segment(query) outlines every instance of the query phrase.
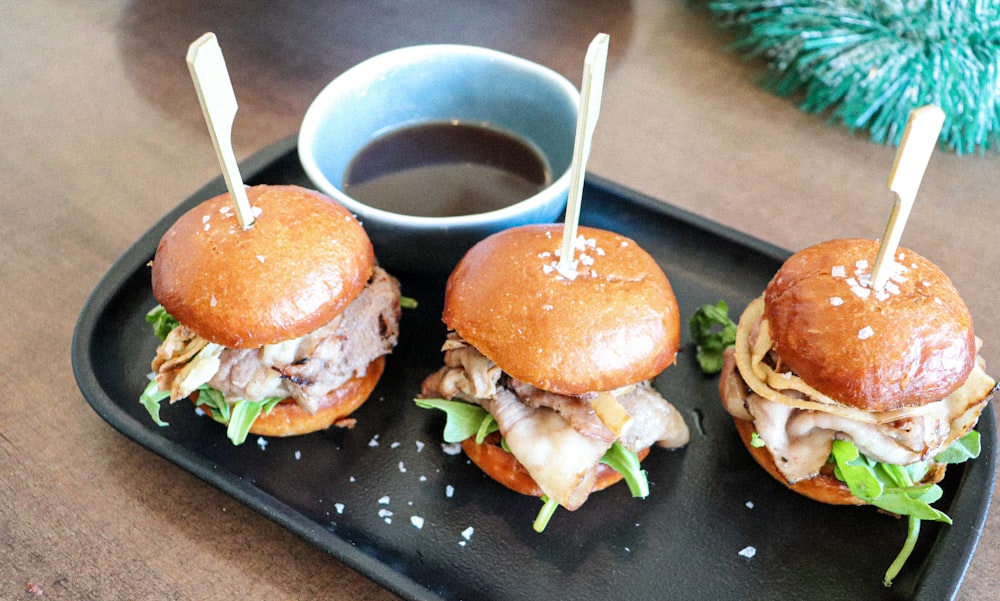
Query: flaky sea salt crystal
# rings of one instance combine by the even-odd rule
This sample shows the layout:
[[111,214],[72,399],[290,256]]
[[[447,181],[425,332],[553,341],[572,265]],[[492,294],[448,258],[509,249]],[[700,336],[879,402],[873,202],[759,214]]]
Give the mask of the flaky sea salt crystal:
[[869,288],[858,285],[851,286],[851,292],[859,298],[863,299],[867,299],[871,293],[871,289]]
[[871,326],[867,326],[863,328],[858,332],[858,338],[861,340],[865,340],[873,336],[874,332],[873,328]]
[[843,304],[844,302],[843,298],[842,298],[838,296],[832,296],[834,297],[830,297],[830,301],[831,305],[835,306],[839,306]]
[[418,529],[422,529],[424,524],[424,519],[420,516],[411,516],[410,521],[413,526]]
[[831,276],[841,278],[846,277],[846,268],[843,266],[834,266],[831,271]]
[[752,546],[747,546],[739,551],[739,555],[748,559],[753,558],[756,554],[756,548]]

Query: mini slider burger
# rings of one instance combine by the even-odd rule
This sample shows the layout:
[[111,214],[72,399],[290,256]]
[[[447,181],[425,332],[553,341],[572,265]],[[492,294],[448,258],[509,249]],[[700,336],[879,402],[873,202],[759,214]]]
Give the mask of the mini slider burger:
[[625,478],[634,496],[646,497],[649,485],[639,462],[653,444],[673,449],[687,444],[690,435],[681,415],[654,388],[650,380],[675,361],[680,335],[678,308],[671,286],[654,259],[630,239],[607,231],[580,227],[571,269],[562,268],[559,259],[563,225],[528,225],[493,234],[473,247],[456,266],[446,285],[443,319],[449,330],[443,349],[445,366],[425,379],[418,405],[446,411],[445,442],[460,443],[467,456],[490,477],[519,494],[542,497],[544,503],[534,526],[540,532],[558,505],[576,511],[592,493]]
[[772,278],[762,296],[750,303],[740,318],[734,346],[726,351],[720,382],[721,398],[749,452],[770,475],[800,494],[827,504],[874,505],[892,514],[907,515],[911,523],[906,546],[885,576],[887,587],[911,551],[922,518],[951,523],[947,516],[929,505],[942,494],[939,486],[947,463],[963,461],[978,455],[978,434],[972,429],[997,388],[996,381],[986,374],[969,310],[949,279],[935,264],[909,250],[898,249],[885,287],[873,289],[871,271],[879,247],[875,240],[840,239],[819,244],[792,255]]
[[400,284],[376,264],[371,243],[360,223],[345,209],[323,194],[295,186],[257,186],[246,189],[256,219],[248,230],[240,226],[229,194],[222,194],[197,205],[178,219],[161,238],[151,265],[153,295],[159,304],[147,317],[162,340],[152,362],[153,379],[141,398],[156,423],[166,425],[159,417],[159,402],[188,398],[216,420],[228,425],[228,435],[234,444],[241,444],[249,432],[265,436],[293,436],[354,422],[347,417],[367,399],[384,370],[385,356],[396,344],[400,311]]

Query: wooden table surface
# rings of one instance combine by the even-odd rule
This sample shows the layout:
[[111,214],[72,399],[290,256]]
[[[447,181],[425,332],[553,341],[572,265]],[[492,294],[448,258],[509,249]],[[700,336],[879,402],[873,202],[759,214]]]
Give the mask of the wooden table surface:
[[[146,0],[90,2],[5,2],[0,27],[0,313],[0,489],[0,598],[30,598],[30,588],[50,599],[391,599],[395,596],[235,500],[125,438],[105,423],[85,402],[71,374],[70,343],[75,321],[90,291],[119,255],[151,225],[219,172],[184,59],[187,45],[206,30],[219,35],[240,104],[233,141],[240,158],[295,133],[310,101],[338,72],[378,52],[414,43],[453,42],[492,46],[551,66],[579,85],[583,54],[594,33],[606,31],[612,39],[602,111],[589,171],[792,250],[835,236],[880,236],[892,201],[884,183],[895,151],[799,111],[792,103],[761,91],[754,82],[762,66],[727,51],[728,38],[705,13],[680,2],[641,0],[407,2]],[[960,156],[938,151],[933,157],[902,241],[949,272],[973,312],[989,366],[1000,366],[1000,315],[995,309],[1000,261],[1000,156]],[[996,501],[958,598],[998,598],[992,583],[1000,567],[1000,507]]]

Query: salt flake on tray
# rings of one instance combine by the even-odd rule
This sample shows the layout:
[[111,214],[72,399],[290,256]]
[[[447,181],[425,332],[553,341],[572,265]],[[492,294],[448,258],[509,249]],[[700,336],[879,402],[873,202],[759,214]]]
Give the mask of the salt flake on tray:
[[424,524],[424,518],[420,516],[411,516],[410,521],[413,526],[418,529],[422,529]]
[[753,558],[756,554],[757,549],[753,546],[746,546],[738,552],[738,556],[739,555],[748,559]]
[[472,536],[474,532],[474,528],[470,526],[463,530],[461,534],[464,540],[459,541],[459,546],[466,546],[467,541],[470,541]]

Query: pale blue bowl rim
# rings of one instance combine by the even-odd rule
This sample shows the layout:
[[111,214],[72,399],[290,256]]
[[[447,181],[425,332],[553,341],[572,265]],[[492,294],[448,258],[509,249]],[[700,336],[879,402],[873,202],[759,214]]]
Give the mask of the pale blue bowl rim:
[[360,72],[368,70],[379,72],[384,66],[405,62],[410,63],[428,56],[456,55],[479,56],[493,60],[507,61],[522,69],[538,73],[564,92],[569,100],[579,108],[580,93],[568,79],[551,69],[530,60],[489,48],[457,44],[425,44],[398,48],[371,57],[346,70],[325,86],[309,106],[302,121],[298,138],[298,156],[305,172],[315,185],[364,220],[369,219],[378,221],[386,225],[423,229],[480,226],[512,220],[545,206],[552,202],[565,202],[569,186],[571,168],[567,167],[549,186],[530,197],[501,209],[487,212],[444,217],[413,216],[382,210],[360,202],[345,194],[333,185],[317,164],[311,150],[316,141],[316,133],[327,109],[328,98],[335,95],[340,78],[355,77]]

